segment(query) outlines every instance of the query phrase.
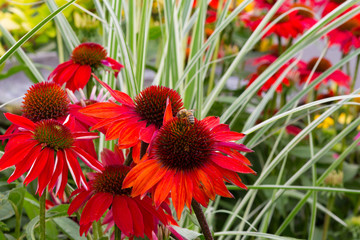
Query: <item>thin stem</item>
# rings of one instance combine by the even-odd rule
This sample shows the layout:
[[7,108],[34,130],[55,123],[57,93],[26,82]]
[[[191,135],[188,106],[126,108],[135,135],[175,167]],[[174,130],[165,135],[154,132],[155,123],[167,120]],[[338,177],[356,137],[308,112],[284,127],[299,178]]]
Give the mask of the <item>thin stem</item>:
[[[325,216],[323,232],[322,236],[322,240],[326,240],[327,238],[327,234],[330,222],[330,217],[327,213]],[[327,209],[330,211],[332,211],[333,205],[334,205],[335,197],[334,195],[331,195],[328,200]]]
[[142,142],[141,143],[140,158],[141,159],[145,154],[149,145],[148,143]]
[[114,232],[114,240],[121,240],[121,232],[119,228],[118,228],[116,224],[113,226],[115,227]]
[[133,148],[131,147],[129,152],[124,162],[125,167],[126,166],[130,166],[133,160],[132,155]]
[[45,190],[39,200],[40,210],[40,215],[39,213],[40,221],[40,240],[45,240],[45,207],[46,193]]
[[205,216],[199,203],[197,202],[193,199],[192,202],[192,207],[194,211],[200,225],[204,236],[206,240],[213,240],[213,238],[210,230],[206,220]]
[[355,86],[355,82],[356,83],[359,70],[360,60],[360,56],[357,56],[356,64],[355,69],[353,80],[351,86],[351,90],[349,91],[353,91]]

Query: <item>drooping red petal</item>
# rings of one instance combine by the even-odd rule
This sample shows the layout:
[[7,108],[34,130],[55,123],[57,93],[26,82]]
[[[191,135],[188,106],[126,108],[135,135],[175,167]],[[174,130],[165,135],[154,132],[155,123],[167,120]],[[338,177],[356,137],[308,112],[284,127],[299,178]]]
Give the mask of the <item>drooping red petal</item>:
[[76,155],[80,157],[86,165],[93,169],[94,170],[98,172],[102,172],[104,169],[104,168],[101,162],[100,162],[82,149],[77,147],[73,147],[72,150],[72,151],[76,153]]
[[76,157],[72,151],[68,149],[67,149],[65,150],[64,150],[66,162],[72,176],[78,188],[80,188],[82,184],[86,186],[85,176],[84,176]]
[[91,67],[87,65],[81,65],[77,70],[74,76],[74,78],[73,80],[75,89],[68,88],[71,90],[74,91],[80,88],[81,89],[83,89],[88,82],[91,76]]
[[245,146],[246,145],[236,143],[234,142],[228,142],[218,141],[220,142],[215,142],[214,146],[220,146],[234,149],[244,152],[252,152],[254,151],[250,149]]
[[200,121],[205,122],[205,125],[211,129],[215,127],[220,124],[220,118],[218,117],[213,116],[209,116]]
[[24,181],[24,185],[25,183],[26,185],[32,181],[37,177],[38,177],[43,170],[49,158],[50,150],[51,149],[45,148],[40,152],[40,153],[37,159],[33,164],[30,169]]
[[34,141],[27,141],[7,151],[5,151],[4,155],[1,157],[0,162],[0,170],[3,170],[18,163],[23,160],[28,153],[36,146],[36,142]]
[[49,150],[49,154],[44,168],[42,172],[40,174],[38,178],[38,187],[37,191],[39,194],[39,196],[41,196],[48,183],[49,183],[51,179],[55,169],[54,168],[54,150],[50,149],[52,150]]
[[150,126],[141,129],[140,132],[140,138],[139,136],[140,140],[141,140],[147,143],[151,143],[150,142],[154,133],[156,129],[156,126],[153,124],[148,125]]
[[129,209],[132,215],[134,234],[134,235],[138,237],[144,237],[144,225],[143,216],[136,202],[131,198],[125,198],[127,202],[128,206]]
[[220,132],[216,132],[214,135],[215,140],[220,141],[236,141],[241,139],[246,135],[242,133],[239,133],[231,131],[222,131]]
[[31,130],[33,131],[35,128],[35,123],[34,123],[30,120],[24,117],[20,116],[10,113],[6,113],[4,114],[7,119],[14,124],[20,127],[22,127],[26,129]]
[[83,210],[80,221],[80,225],[85,225],[94,221],[98,221],[100,218],[110,206],[113,200],[113,198],[112,194],[108,193],[101,193],[101,192],[93,195],[88,201]]
[[110,102],[102,102],[93,104],[79,110],[79,112],[85,115],[100,118],[112,118],[117,117],[122,114],[126,111],[128,111],[127,109],[114,103],[109,101]]
[[123,233],[127,236],[133,235],[134,234],[133,223],[132,215],[129,208],[126,199],[125,201],[126,196],[116,195],[114,198],[112,206],[112,210],[115,223]]
[[174,175],[175,175],[173,171],[168,170],[168,171],[164,177],[159,182],[156,187],[155,192],[153,196],[155,205],[157,207],[167,198],[173,185],[174,179]]
[[39,155],[40,152],[42,148],[40,145],[38,145],[33,148],[28,153],[23,159],[23,160],[16,165],[16,169],[15,170],[9,178],[7,182],[9,183],[15,180],[25,173],[27,171],[28,171],[31,166],[36,160],[36,159]]
[[185,204],[186,192],[186,188],[183,184],[183,172],[180,171],[175,174],[174,179],[175,184],[173,186],[171,192],[171,196],[174,207],[175,208],[178,219],[180,219],[182,214],[183,209]]
[[95,79],[110,92],[111,96],[113,97],[119,102],[123,104],[131,107],[135,107],[135,105],[133,101],[130,97],[130,96],[120,91],[114,90],[107,84],[99,79],[95,74],[92,74]]
[[70,61],[67,61],[58,65],[50,74],[48,77],[48,80],[52,79],[55,76],[59,74],[61,74],[62,71],[70,65],[73,64],[72,60],[68,60]]
[[236,159],[222,155],[221,153],[216,153],[216,151],[211,159],[211,160],[219,166],[229,170],[234,171],[241,173],[255,173],[251,168],[246,165],[242,164],[241,162]]
[[61,74],[56,75],[53,79],[53,81],[61,86],[62,85],[72,79],[75,73],[78,69],[81,66],[78,64],[74,64],[76,63],[69,65],[68,67],[64,69]]
[[166,168],[158,167],[151,166],[146,168],[142,169],[142,174],[138,176],[134,182],[135,189],[134,187],[132,191],[132,196],[135,196],[142,195],[148,191],[151,188],[158,182],[159,182],[166,172]]

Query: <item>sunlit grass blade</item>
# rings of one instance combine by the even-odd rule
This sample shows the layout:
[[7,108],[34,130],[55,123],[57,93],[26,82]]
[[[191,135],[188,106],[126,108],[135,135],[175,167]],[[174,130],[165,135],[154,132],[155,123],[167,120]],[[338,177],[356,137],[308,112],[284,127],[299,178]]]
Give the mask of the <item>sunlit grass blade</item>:
[[[56,25],[59,29],[61,33],[62,38],[67,48],[68,52],[72,52],[73,49],[80,44],[80,42],[67,19],[65,17],[62,13],[59,13],[55,18]],[[54,0],[46,0],[46,4],[47,4],[51,12],[54,12],[58,7]]]
[[[25,73],[29,78],[32,82],[36,83],[37,82],[45,81],[44,77],[42,75],[36,67],[32,61],[26,54],[22,48],[18,48],[17,52],[15,52],[15,56],[20,64],[24,64],[28,67],[28,71],[25,71]],[[11,45],[17,44],[15,40],[9,32],[0,24],[0,31],[2,32],[3,36],[7,42]]]
[[65,4],[52,13],[43,20],[38,24],[31,30],[27,33],[3,55],[0,59],[0,65],[4,63],[14,52],[18,50],[19,46],[20,47],[29,39],[41,28],[47,23],[52,20],[55,16],[61,12],[73,3],[76,0],[71,0],[71,1]]

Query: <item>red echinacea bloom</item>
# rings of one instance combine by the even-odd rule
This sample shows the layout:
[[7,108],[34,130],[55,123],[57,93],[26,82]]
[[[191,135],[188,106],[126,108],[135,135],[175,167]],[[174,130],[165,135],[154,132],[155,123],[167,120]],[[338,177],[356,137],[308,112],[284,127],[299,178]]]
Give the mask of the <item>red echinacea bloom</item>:
[[79,89],[83,89],[89,80],[92,72],[100,67],[104,66],[109,67],[115,71],[115,76],[116,78],[121,68],[125,67],[115,60],[107,56],[107,52],[100,44],[94,43],[82,43],[73,50],[70,60],[63,63],[57,66],[49,76],[47,80],[52,80],[56,83],[60,85],[66,84],[65,87],[73,91],[75,91]]
[[91,117],[102,119],[91,129],[98,129],[104,126],[107,130],[106,135],[106,140],[113,140],[118,139],[119,148],[123,149],[133,147],[133,158],[135,162],[139,158],[141,141],[149,144],[153,135],[162,125],[162,119],[165,111],[167,98],[169,98],[175,115],[178,111],[182,109],[183,104],[180,96],[175,90],[162,86],[150,86],[139,93],[133,100],[125,93],[112,89],[105,83],[99,80],[98,80],[121,105],[111,102],[96,103],[80,110],[79,112]]
[[[254,0],[255,8],[264,10],[268,10],[270,9],[276,4],[277,0]],[[285,0],[280,7],[279,10],[288,10],[289,6],[290,6],[291,2],[290,0]]]
[[237,173],[256,173],[249,167],[250,161],[237,151],[253,152],[245,146],[232,142],[243,138],[244,134],[230,131],[228,125],[220,124],[218,117],[208,117],[202,120],[194,119],[194,122],[185,117],[173,117],[170,104],[168,104],[164,118],[164,124],[154,137],[149,147],[148,152],[135,167],[131,169],[124,181],[123,186],[125,188],[133,187],[132,192],[132,196],[144,196],[147,192],[151,192],[155,206],[160,206],[168,197],[170,192],[172,201],[178,217],[180,219],[185,203],[189,209],[193,198],[199,203],[206,207],[208,203],[209,199],[214,200],[216,194],[226,197],[232,197],[232,195],[225,186],[224,181],[232,183],[242,188],[247,189]]
[[[256,72],[250,75],[250,79],[247,86],[248,88],[261,74],[261,73],[265,71],[272,63],[276,61],[277,57],[275,54],[269,54],[258,58],[254,60],[254,65],[259,65]],[[260,96],[265,92],[267,92],[282,74],[287,67],[288,67],[292,60],[285,64],[273,75],[262,85],[257,94]],[[290,86],[290,81],[288,77],[286,76],[278,86],[275,91],[279,93],[283,91],[283,85],[288,86]]]
[[[351,78],[346,74],[340,70],[336,70],[332,73],[321,82],[324,84],[326,84],[331,80],[339,85],[348,89],[349,89]],[[308,79],[318,60],[318,58],[312,58],[308,63],[301,61],[298,64],[298,71],[300,74],[300,82],[305,84],[308,80]],[[320,62],[311,78],[309,82],[315,81],[314,80],[327,70],[332,67],[332,65],[330,61],[324,58],[320,60]],[[318,90],[321,84],[322,83],[320,83],[315,86],[316,91],[317,90]]]
[[157,231],[157,225],[160,222],[166,225],[170,222],[174,222],[171,216],[164,211],[170,211],[170,208],[165,204],[157,208],[153,207],[150,196],[138,197],[131,197],[131,188],[122,189],[123,181],[130,169],[130,167],[123,165],[124,159],[122,152],[117,149],[113,152],[105,148],[102,154],[102,160],[104,167],[104,172],[88,173],[89,180],[89,189],[80,188],[76,190],[71,194],[76,196],[72,201],[67,212],[70,216],[81,207],[85,205],[81,215],[80,224],[80,234],[87,233],[93,221],[98,221],[104,214],[109,209],[102,224],[116,225],[126,237],[139,237],[144,238],[144,234],[150,239],[152,239],[152,234]]
[[73,131],[73,122],[70,117],[63,125],[57,121],[52,119],[39,121],[35,123],[27,118],[9,113],[4,114],[7,119],[18,127],[18,131],[14,133],[0,136],[0,140],[9,139],[5,149],[5,153],[0,160],[0,171],[15,165],[16,168],[8,180],[8,182],[14,181],[26,172],[28,172],[23,183],[27,184],[38,178],[37,192],[41,196],[47,185],[51,192],[56,185],[56,194],[62,198],[68,177],[68,171],[69,169],[77,186],[87,188],[86,181],[79,164],[77,156],[87,165],[91,168],[98,171],[104,170],[102,165],[85,150],[80,148],[75,145],[78,141],[93,139],[98,137],[96,133],[80,132]]

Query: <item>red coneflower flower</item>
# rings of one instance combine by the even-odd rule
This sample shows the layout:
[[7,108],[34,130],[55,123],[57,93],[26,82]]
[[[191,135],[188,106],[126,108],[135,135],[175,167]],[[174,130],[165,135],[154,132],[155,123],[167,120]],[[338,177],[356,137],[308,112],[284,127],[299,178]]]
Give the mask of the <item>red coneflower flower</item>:
[[99,44],[95,43],[82,43],[73,50],[70,60],[61,64],[57,66],[49,76],[47,80],[52,80],[56,83],[60,85],[66,84],[66,88],[67,88],[73,91],[84,88],[91,76],[91,73],[96,69],[102,66],[106,66],[112,68],[115,72],[115,76],[116,78],[120,70],[123,66],[115,60],[107,56],[106,50]]
[[91,129],[98,129],[105,126],[107,129],[106,136],[106,140],[111,140],[118,139],[119,147],[122,149],[134,147],[133,152],[134,160],[138,159],[140,154],[140,146],[141,140],[149,144],[155,131],[159,129],[162,125],[162,120],[166,106],[166,99],[169,98],[175,115],[182,107],[183,105],[180,95],[175,90],[162,86],[150,86],[139,93],[133,100],[125,93],[112,89],[105,83],[99,80],[98,80],[121,105],[116,104],[112,102],[96,103],[78,111],[79,112],[92,117],[103,119]]
[[228,125],[220,124],[219,118],[213,117],[208,117],[202,120],[195,119],[192,121],[187,118],[177,117],[173,117],[170,103],[168,104],[164,118],[164,124],[155,136],[150,145],[148,151],[141,160],[128,174],[123,183],[123,188],[133,187],[132,196],[144,196],[150,189],[151,191],[155,206],[159,206],[168,196],[169,192],[171,192],[172,201],[178,217],[180,219],[185,203],[190,208],[191,203],[193,198],[203,206],[207,206],[209,199],[214,200],[216,194],[227,197],[232,197],[232,195],[225,186],[224,181],[232,183],[242,188],[246,189],[246,187],[241,181],[237,173],[255,173],[249,166],[251,162],[237,151],[251,152],[252,151],[243,145],[232,142],[243,138],[244,134],[230,131]]
[[41,82],[31,86],[27,91],[23,100],[22,104],[22,108],[23,116],[29,119],[34,122],[47,119],[56,119],[67,116],[69,110],[69,106],[70,102],[65,91],[61,87],[54,83],[50,82]]
[[[34,122],[47,119],[63,119],[68,115],[69,111],[69,105],[70,101],[67,97],[66,93],[61,87],[54,83],[48,82],[41,82],[31,86],[27,91],[23,99],[21,112],[23,112],[23,116],[29,119]],[[12,125],[6,130],[5,135],[17,131],[16,125]]]
[[[272,19],[267,25],[268,26],[276,19],[281,16],[283,17],[279,20],[264,34],[263,38],[264,38],[270,35],[275,34],[286,39],[291,38],[289,37],[296,38],[300,34],[304,33],[305,27],[301,21],[303,17],[297,13],[297,9],[285,15],[281,15],[286,11],[280,11],[275,14]],[[264,17],[253,16],[250,14],[243,14],[242,18],[246,26],[248,26],[254,32]]]
[[[266,10],[268,10],[270,9],[276,4],[277,0],[254,0],[255,6],[255,8]],[[279,10],[288,10],[291,3],[291,1],[289,0],[285,0],[281,6],[280,6]]]
[[82,188],[74,191],[72,195],[77,195],[72,201],[68,210],[69,215],[73,214],[76,210],[85,205],[81,215],[80,224],[80,234],[87,233],[93,221],[98,221],[105,212],[109,209],[103,223],[111,226],[115,223],[124,235],[130,237],[143,237],[145,235],[152,240],[152,232],[157,231],[157,225],[159,221],[166,225],[170,221],[174,221],[171,216],[165,213],[164,210],[169,210],[168,206],[164,209],[162,206],[156,209],[152,204],[151,200],[147,195],[142,198],[136,197],[131,197],[131,188],[123,189],[123,180],[131,168],[123,165],[124,159],[122,153],[118,150],[113,152],[105,148],[102,154],[102,159],[104,166],[104,172],[89,173],[89,190]]
[[[84,92],[80,89],[79,88],[80,98],[79,100],[72,91],[68,89],[66,89],[69,97],[72,103],[69,108],[69,114],[75,118],[76,118],[77,122],[79,122],[85,131],[88,131],[91,126],[93,126],[101,120],[98,119],[93,117],[82,115],[84,114],[79,113],[79,110],[96,103],[108,101],[109,100],[114,101],[116,100],[112,98],[108,92],[104,95],[104,89],[100,89],[99,93],[97,95],[96,92],[97,88],[95,85],[92,90],[91,94],[89,98],[86,97]],[[106,133],[105,129],[101,128],[100,131],[105,134]]]
[[[269,54],[258,58],[254,60],[254,65],[259,65],[256,72],[250,75],[250,79],[247,86],[248,87],[260,76],[262,72],[264,72],[275,60],[276,62],[277,56],[274,54]],[[278,71],[267,80],[263,86],[259,89],[257,94],[260,96],[265,92],[268,91],[281,75],[287,67],[288,67],[292,60],[286,64],[281,67]],[[277,92],[282,92],[283,86],[283,85],[288,86],[290,86],[290,82],[288,77],[285,77],[276,89]]]
[[316,21],[315,16],[314,11],[312,7],[303,3],[296,3],[292,5],[291,8],[300,8],[302,9],[297,9],[296,13],[300,18],[300,20],[305,30],[310,28],[317,23],[317,19]]
[[77,157],[81,158],[84,163],[94,170],[100,171],[104,169],[101,164],[84,150],[74,145],[83,139],[93,139],[98,137],[96,133],[80,132],[74,132],[73,127],[74,123],[71,119],[63,124],[51,119],[47,120],[42,120],[36,123],[24,117],[15,115],[10,113],[5,113],[6,118],[18,127],[18,132],[11,134],[0,136],[0,140],[9,139],[5,149],[5,153],[0,160],[0,171],[15,165],[16,169],[7,181],[12,182],[28,171],[24,181],[26,185],[38,177],[38,186],[37,191],[40,196],[47,185],[50,192],[56,185],[56,193],[61,198],[67,182],[68,171],[69,169],[78,187],[82,186],[87,187],[85,179],[77,159]]
[[[334,72],[327,77],[322,81],[325,85],[328,81],[332,80],[340,86],[342,86],[346,88],[349,88],[349,86],[351,79],[350,77],[340,70],[335,70]],[[309,77],[315,65],[318,60],[318,58],[313,58],[307,63],[300,61],[298,64],[298,70],[300,74],[300,81],[301,83],[305,83]],[[324,58],[320,60],[320,62],[310,80],[308,81],[310,82],[314,80],[331,67],[332,67],[332,65],[330,61]],[[318,89],[320,85],[320,84],[316,85],[315,89]]]

